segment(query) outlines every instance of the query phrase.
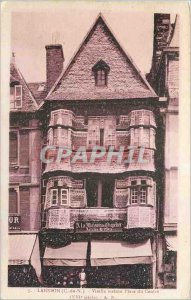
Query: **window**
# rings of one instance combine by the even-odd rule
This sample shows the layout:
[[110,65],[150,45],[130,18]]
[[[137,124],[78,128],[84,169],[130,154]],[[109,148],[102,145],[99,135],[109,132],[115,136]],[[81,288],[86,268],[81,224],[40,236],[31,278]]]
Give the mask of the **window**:
[[141,180],[141,184],[137,184],[137,182],[138,181],[134,180],[132,181],[131,182],[131,204],[147,204],[147,187],[146,180]]
[[99,119],[93,119],[93,118],[88,120],[88,147],[91,148],[94,146],[99,145],[100,143],[100,130]]
[[17,132],[10,132],[9,136],[10,136],[9,154],[10,163],[13,164],[17,164],[18,162],[18,136]]
[[22,106],[22,86],[20,85],[15,85],[14,97],[15,103],[15,108],[21,108]]
[[29,166],[29,132],[27,131],[20,131],[20,141],[19,145],[20,143],[19,156],[19,162],[21,166]]
[[106,70],[98,70],[96,74],[96,85],[99,86],[105,86],[107,85],[107,81],[106,78],[107,80],[107,75],[105,71]]
[[142,204],[146,204],[147,192],[146,187],[141,187],[140,192],[140,203]]
[[66,189],[61,189],[61,205],[66,205],[67,207],[68,203],[68,190]]
[[10,188],[9,191],[9,214],[17,214],[18,212],[18,191],[14,188]]
[[87,199],[87,203],[88,207],[113,207],[113,203],[114,185],[114,179],[112,178],[103,178],[101,179],[90,177],[86,179],[86,187]]
[[54,128],[53,131],[53,138],[54,142],[53,143],[55,146],[58,145],[58,128]]
[[56,206],[58,203],[58,189],[52,189],[51,192],[51,204],[52,206]]
[[104,129],[101,128],[100,131],[100,146],[103,146],[104,144]]
[[131,190],[131,204],[137,204],[138,202],[138,189],[135,187],[134,186]]
[[98,182],[95,178],[89,177],[86,180],[86,187],[87,199],[87,203],[88,207],[97,207],[97,202],[98,186]]
[[110,69],[108,65],[102,60],[99,61],[93,66],[92,70],[94,73],[95,81],[95,85],[100,87],[103,86],[107,86],[107,81],[108,73]]

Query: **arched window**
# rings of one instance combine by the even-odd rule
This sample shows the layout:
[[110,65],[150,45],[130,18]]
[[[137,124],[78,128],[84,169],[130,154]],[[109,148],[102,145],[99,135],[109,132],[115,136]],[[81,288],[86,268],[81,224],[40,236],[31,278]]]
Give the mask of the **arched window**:
[[98,61],[93,67],[92,70],[94,73],[95,81],[95,85],[100,87],[107,86],[108,80],[108,75],[110,68],[103,60]]

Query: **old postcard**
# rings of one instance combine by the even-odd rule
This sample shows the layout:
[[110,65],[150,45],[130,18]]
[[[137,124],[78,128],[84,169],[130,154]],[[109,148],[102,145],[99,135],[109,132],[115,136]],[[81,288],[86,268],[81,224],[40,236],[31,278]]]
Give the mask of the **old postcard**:
[[2,75],[1,95],[2,113],[1,118],[2,224],[1,228],[2,272],[2,299],[9,299],[165,299],[188,299],[190,278],[189,259],[190,248],[189,237],[190,227],[189,216],[189,110],[190,102],[189,79],[190,75],[189,62],[189,7],[187,2],[181,1],[148,2],[124,1],[120,2],[106,1],[34,1],[18,2],[4,1],[2,5],[1,65]]

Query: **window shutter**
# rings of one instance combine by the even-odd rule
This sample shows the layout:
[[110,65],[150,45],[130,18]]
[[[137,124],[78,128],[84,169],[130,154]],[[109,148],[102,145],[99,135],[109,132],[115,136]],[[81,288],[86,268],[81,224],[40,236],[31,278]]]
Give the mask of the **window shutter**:
[[104,144],[106,147],[113,146],[115,147],[116,131],[116,124],[115,119],[109,118],[105,120],[104,129],[105,129]]
[[10,132],[9,136],[10,136],[9,154],[10,162],[11,163],[17,163],[18,161],[18,136],[16,132]]
[[11,214],[18,213],[18,206],[17,191],[14,189],[10,189],[9,192],[9,213]]
[[15,108],[21,108],[22,106],[22,86],[20,85],[16,85],[15,88]]
[[[20,132],[20,165],[23,166],[29,166],[29,134],[30,133],[22,131],[24,132]],[[33,150],[35,150],[34,148]]]
[[68,205],[68,190],[66,189],[61,189],[61,205]]
[[149,205],[155,206],[155,183],[153,183],[151,187],[150,185],[148,188],[148,202],[147,200],[148,204]]
[[30,192],[29,188],[21,188],[20,191],[20,205],[21,223],[21,229],[24,230],[29,230],[30,228]]
[[127,188],[127,205],[130,205],[130,192],[131,192],[130,188]]

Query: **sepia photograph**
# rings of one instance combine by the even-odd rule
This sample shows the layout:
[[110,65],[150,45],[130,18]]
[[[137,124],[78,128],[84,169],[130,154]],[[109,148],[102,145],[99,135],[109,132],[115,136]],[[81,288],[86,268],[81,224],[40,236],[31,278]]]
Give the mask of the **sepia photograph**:
[[[181,49],[180,40],[182,16],[179,10],[160,10],[150,11],[136,3],[136,9],[132,11],[123,3],[119,3],[104,5],[84,4],[83,9],[79,5],[71,4],[59,9],[59,4],[52,0],[52,9],[14,9],[10,14],[10,50],[8,70],[9,74],[8,123],[8,160],[9,168],[7,194],[8,215],[7,250],[7,276],[5,280],[8,288],[27,288],[28,292],[35,291],[42,293],[51,289],[58,290],[60,294],[76,291],[69,299],[98,299],[99,291],[134,291],[176,290],[178,286],[179,229],[179,219],[178,206],[180,201],[179,184],[179,134],[180,65]],[[96,289],[96,298],[83,298],[82,291]],[[120,299],[111,295],[104,299]]]

